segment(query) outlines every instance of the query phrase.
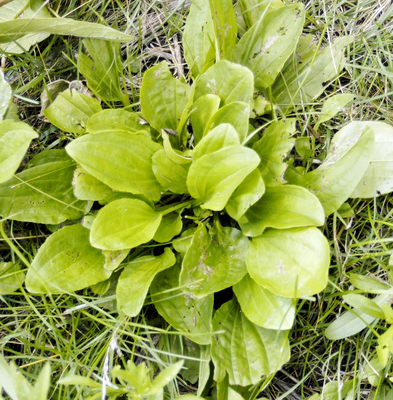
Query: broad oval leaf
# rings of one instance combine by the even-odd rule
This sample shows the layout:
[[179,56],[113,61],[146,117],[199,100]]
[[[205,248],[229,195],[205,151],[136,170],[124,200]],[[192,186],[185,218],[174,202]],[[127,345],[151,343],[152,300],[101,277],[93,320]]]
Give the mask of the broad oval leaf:
[[251,207],[259,200],[260,200],[265,191],[265,185],[260,173],[259,169],[255,169],[244,179],[231,196],[227,203],[225,208],[227,213],[234,219],[239,222],[247,222],[242,217],[250,207]]
[[213,94],[207,94],[200,97],[193,103],[191,115],[191,120],[195,141],[196,144],[202,139],[206,126],[211,117],[218,111],[220,104],[221,98]]
[[148,199],[156,201],[160,198],[162,189],[155,176],[152,169],[152,155],[163,147],[144,136],[140,135],[132,135],[112,132],[108,133],[91,134],[85,135],[71,142],[66,148],[67,153],[86,169],[89,173],[110,187],[115,190],[145,195]]
[[212,153],[225,147],[236,146],[240,146],[239,136],[233,126],[227,123],[224,123],[209,131],[195,147],[192,154],[194,162],[201,157],[208,154]]
[[288,165],[284,161],[289,151],[294,147],[295,140],[290,137],[296,132],[295,120],[289,118],[284,121],[281,120],[273,122],[265,131],[261,139],[253,145],[253,149],[257,152],[261,159],[261,162],[258,167],[266,186],[275,186],[285,184],[286,182],[283,177]]
[[217,211],[222,210],[225,206],[228,200],[234,191],[245,178],[250,173],[258,166],[260,160],[256,152],[251,149],[240,146],[230,146],[201,157],[191,166],[187,179],[187,184],[190,195],[202,203],[201,207]]
[[110,276],[111,272],[104,269],[105,258],[101,251],[91,246],[89,239],[89,235],[90,231],[79,224],[65,227],[51,235],[40,248],[31,265],[28,271],[26,279],[26,286],[29,291],[33,293],[55,293],[72,292],[87,287],[104,280]]
[[265,89],[272,85],[283,67],[285,62],[295,50],[299,37],[302,31],[305,17],[304,7],[300,4],[293,4],[272,11],[266,14],[262,14],[261,18],[254,26],[250,28],[237,44],[233,52],[232,60],[248,67],[254,74],[255,84],[255,88],[259,90]]
[[158,131],[165,128],[176,130],[180,121],[183,111],[187,108],[188,97],[190,90],[190,86],[182,83],[173,77],[166,62],[162,62],[146,71],[143,77],[140,99],[143,117]]
[[180,276],[180,286],[188,286],[184,290],[199,298],[224,289],[233,285],[240,281],[247,272],[246,259],[246,255],[249,248],[249,240],[236,228],[224,227],[215,219],[214,227],[208,231],[202,223],[193,236],[191,244],[184,257],[182,264],[182,270]]
[[136,199],[120,199],[110,203],[100,210],[92,225],[91,230],[90,239],[93,246],[105,250],[119,250],[133,248],[152,239],[158,228],[161,222],[162,214],[157,212],[144,202]]
[[12,98],[12,93],[10,85],[6,82],[2,69],[0,69],[0,122],[1,122],[8,108]]
[[[18,168],[32,140],[33,139],[39,137],[33,129],[23,122],[15,122],[11,120],[7,120],[0,123],[0,183],[7,181],[12,177]],[[1,100],[1,74],[0,76],[0,102]],[[1,102],[0,104],[0,113],[1,111]],[[1,122],[1,114],[0,116],[0,120]]]
[[183,232],[179,238],[175,239],[172,243],[173,246],[175,250],[183,256],[185,255],[192,242],[195,232],[197,229],[197,227],[193,227],[183,231]]
[[179,235],[181,231],[183,226],[181,214],[176,212],[171,213],[167,214],[162,217],[161,222],[153,238],[157,242],[162,243],[169,242],[174,236]]
[[295,318],[296,304],[295,300],[279,296],[257,284],[247,273],[244,278],[232,288],[235,293],[242,310],[248,319],[255,324],[267,329],[286,330],[291,329]]
[[212,339],[212,357],[215,368],[214,375],[214,380],[220,383],[228,372],[230,384],[243,386],[254,385],[261,381],[264,375],[269,375],[275,373],[290,358],[290,351],[288,337],[288,331],[267,330],[256,325],[249,321],[241,310],[235,298],[222,306],[215,314],[213,320],[213,331],[223,331],[225,332],[215,334]]
[[45,117],[54,125],[64,131],[73,133],[77,135],[83,134],[86,130],[86,122],[88,118],[102,110],[98,100],[87,95],[81,94],[74,90],[72,91],[68,89],[57,96],[55,100],[44,112]]
[[161,149],[154,154],[152,158],[152,169],[155,176],[160,185],[164,188],[174,193],[183,194],[188,193],[188,188],[186,182],[190,166],[190,164],[180,164],[173,161],[168,157],[164,149]]
[[280,296],[294,298],[316,294],[324,289],[328,281],[328,272],[330,261],[330,251],[328,241],[318,229],[313,227],[296,228],[281,230],[272,229],[266,230],[264,234],[253,239],[247,255],[247,265],[250,276],[260,285]]
[[209,94],[217,95],[221,100],[221,105],[225,105],[237,101],[247,103],[252,109],[253,103],[253,94],[254,80],[252,72],[247,68],[238,64],[235,64],[228,61],[222,60],[210,67],[196,82],[194,100],[198,99],[202,96]]
[[86,131],[90,133],[97,133],[112,132],[133,134],[138,133],[146,129],[146,126],[142,124],[142,118],[136,113],[129,112],[124,109],[105,109],[89,117],[86,123]]
[[72,185],[73,173],[75,169],[75,162],[68,157],[68,161],[51,162],[25,169],[24,171],[16,175],[11,179],[0,185],[0,214],[5,218],[20,221],[50,224],[58,224],[68,219],[75,220],[83,217],[89,210],[91,206],[91,202],[81,201],[73,196]]
[[326,216],[337,210],[348,198],[352,194],[368,167],[374,150],[374,134],[368,126],[359,122],[352,122],[336,133],[332,141],[326,158],[318,168],[304,175],[296,174],[292,169],[290,174],[284,175],[290,182],[304,187],[315,195],[320,201],[324,209]]
[[208,0],[199,0],[197,1],[193,1],[190,8],[190,11],[185,24],[183,38],[184,56],[194,78],[198,76],[202,73],[214,63],[215,56],[214,37],[214,27],[210,12],[209,4]]
[[156,274],[170,267],[175,264],[176,259],[169,247],[166,247],[163,254],[160,256],[143,256],[136,259],[125,265],[125,267],[121,275],[120,275],[117,287],[117,300],[119,308],[127,315],[133,317],[139,314],[144,302],[151,283]]
[[[152,296],[152,300],[157,310],[166,321],[176,329],[182,331],[191,340],[202,345],[208,345],[211,341],[210,333],[214,299],[212,294],[201,299],[196,299],[192,296],[179,290],[172,291],[179,286],[179,281],[180,265],[175,266],[162,272],[157,274],[151,285],[150,292]],[[166,291],[171,291],[167,293],[161,293]]]
[[216,112],[211,118],[207,124],[205,130],[204,135],[206,135],[209,131],[218,126],[226,123],[232,125],[236,131],[241,142],[243,142],[247,135],[249,126],[249,122],[250,106],[243,102],[232,102],[232,103],[225,105]]
[[268,187],[262,198],[250,208],[244,215],[243,219],[247,219],[247,222],[241,222],[240,225],[244,234],[248,236],[260,236],[267,227],[279,229],[283,229],[306,226],[320,226],[324,224],[325,218],[323,207],[317,197],[307,190],[299,186],[291,185],[283,185],[274,187]]
[[32,18],[28,20],[24,19],[17,19],[0,23],[0,43],[8,43],[20,38],[27,34],[46,33],[44,34],[66,35],[93,38],[97,38],[122,42],[126,42],[134,40],[133,36],[122,33],[104,25],[89,22],[81,21],[65,18]]
[[389,125],[383,122],[363,121],[359,123],[372,129],[374,133],[375,143],[374,151],[371,157],[370,164],[350,197],[353,198],[367,198],[374,197],[391,192],[393,189],[393,182],[392,178],[393,174],[393,128]]

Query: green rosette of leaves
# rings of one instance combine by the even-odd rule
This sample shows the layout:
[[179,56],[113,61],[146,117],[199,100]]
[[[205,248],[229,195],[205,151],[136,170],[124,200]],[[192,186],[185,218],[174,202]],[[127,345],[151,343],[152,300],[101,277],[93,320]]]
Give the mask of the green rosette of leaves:
[[[102,295],[112,283],[116,283],[117,308],[128,317],[137,317],[148,298],[167,323],[193,342],[205,359],[212,359],[215,369],[212,375],[219,389],[255,385],[278,370],[290,358],[288,335],[294,321],[297,299],[306,299],[324,290],[328,280],[331,247],[321,230],[327,216],[336,211],[350,197],[371,197],[381,190],[385,193],[393,188],[382,179],[375,179],[375,163],[383,159],[383,172],[388,177],[391,160],[386,143],[393,138],[392,130],[384,124],[354,122],[342,128],[332,140],[325,159],[317,169],[306,171],[287,162],[296,151],[308,154],[297,140],[295,150],[296,118],[277,118],[278,110],[291,110],[320,94],[326,80],[331,79],[342,66],[343,49],[350,39],[339,38],[329,52],[312,47],[308,36],[301,36],[304,20],[304,8],[299,4],[285,6],[278,0],[263,6],[240,0],[244,20],[240,31],[230,1],[198,0],[192,4],[184,35],[185,56],[193,81],[191,85],[174,77],[165,61],[144,72],[140,96],[141,111],[129,112],[127,95],[120,86],[119,47],[93,39],[84,42],[89,54],[81,57],[80,69],[92,91],[106,103],[122,102],[126,108],[103,109],[96,98],[68,90],[57,94],[55,101],[45,110],[45,115],[55,126],[74,137],[64,150],[49,150],[34,157],[21,172],[14,175],[35,133],[24,124],[6,120],[11,93],[4,81],[0,82],[7,105],[0,109],[0,138],[5,144],[0,150],[0,215],[5,219],[47,224],[54,232],[39,249],[27,272],[26,287],[31,293],[64,293],[91,287]],[[321,112],[319,124],[332,117],[344,104],[342,99]],[[262,130],[255,118],[269,110],[273,113]],[[107,81],[101,84],[100,71],[108,71]]]

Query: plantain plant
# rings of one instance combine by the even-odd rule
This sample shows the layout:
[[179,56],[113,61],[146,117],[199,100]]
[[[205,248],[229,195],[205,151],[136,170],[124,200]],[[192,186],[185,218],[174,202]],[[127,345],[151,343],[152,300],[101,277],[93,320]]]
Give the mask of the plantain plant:
[[[297,121],[290,113],[315,98],[342,69],[344,49],[354,38],[344,36],[320,51],[309,35],[302,35],[305,13],[301,3],[285,6],[279,1],[261,2],[240,0],[241,17],[236,18],[231,1],[197,0],[192,4],[184,32],[184,53],[190,72],[190,85],[183,77],[174,78],[165,61],[144,72],[140,96],[140,110],[131,113],[127,94],[121,88],[121,61],[118,46],[112,42],[95,39],[84,39],[87,53],[80,56],[78,65],[94,97],[68,89],[59,93],[44,114],[49,121],[72,137],[65,149],[47,150],[35,156],[17,173],[20,163],[36,133],[27,124],[10,119],[11,88],[0,75],[0,180],[1,233],[6,236],[2,226],[8,220],[45,224],[53,232],[39,249],[31,263],[21,255],[21,259],[28,267],[25,284],[30,293],[67,293],[90,287],[95,293],[103,294],[115,283],[118,311],[127,316],[137,318],[148,298],[167,323],[195,344],[205,360],[200,366],[198,395],[207,395],[210,372],[217,385],[219,398],[224,398],[230,389],[247,397],[245,389],[266,382],[290,357],[289,334],[295,318],[297,300],[311,298],[327,286],[331,247],[319,227],[351,197],[371,197],[391,191],[393,129],[382,122],[351,122],[336,133],[321,164],[316,169],[308,170],[294,163],[296,155],[301,157],[304,165],[313,158],[307,138],[296,139]],[[352,97],[334,96],[321,110],[317,126],[334,116]],[[16,289],[24,278],[18,263],[2,265],[10,272],[6,281],[0,281],[3,291]],[[261,126],[260,115],[270,113]],[[215,369],[209,372],[209,358]]]

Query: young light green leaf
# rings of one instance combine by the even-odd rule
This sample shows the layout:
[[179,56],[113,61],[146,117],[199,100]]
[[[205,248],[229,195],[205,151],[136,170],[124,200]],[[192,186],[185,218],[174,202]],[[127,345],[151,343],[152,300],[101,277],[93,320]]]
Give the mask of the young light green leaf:
[[120,87],[120,73],[122,69],[118,43],[111,42],[107,40],[95,39],[84,39],[83,43],[88,51],[91,59],[83,53],[80,53],[78,60],[78,66],[81,74],[86,78],[88,87],[93,91],[93,93],[105,101],[122,101],[125,103],[129,103],[127,95],[123,93]]
[[12,98],[12,93],[10,85],[7,82],[4,77],[4,75],[2,70],[0,67],[0,122],[1,122],[8,108]]
[[265,185],[261,176],[260,170],[256,168],[244,179],[231,196],[226,205],[225,209],[228,214],[234,219],[239,222],[247,222],[242,218],[244,215],[258,200],[260,200],[265,191]]
[[198,384],[198,389],[197,394],[198,396],[202,394],[207,385],[209,381],[210,375],[210,366],[211,354],[210,345],[206,345],[208,346],[200,346],[200,357],[201,359],[199,363]]
[[372,291],[381,290],[385,290],[389,289],[389,286],[385,283],[384,283],[377,279],[370,276],[366,276],[358,274],[352,273],[349,274],[351,284],[355,286],[356,288],[367,292]]
[[233,126],[227,123],[224,123],[216,127],[206,134],[202,139],[195,147],[193,151],[193,160],[194,162],[203,156],[212,153],[225,147],[236,146],[240,146],[239,136]]
[[269,375],[276,372],[290,357],[290,350],[288,340],[288,331],[267,330],[256,325],[249,321],[241,311],[239,305],[235,299],[224,304],[215,314],[213,321],[213,331],[225,331],[212,337],[212,357],[215,368],[214,375],[214,380],[220,383],[228,372],[230,384],[244,386],[257,384],[261,380],[264,375]]
[[102,388],[101,384],[87,377],[83,377],[78,375],[69,375],[62,378],[58,381],[59,384],[66,385],[79,385],[85,387],[90,387],[98,389]]
[[192,75],[196,78],[213,64],[215,59],[214,28],[210,12],[209,4],[208,0],[198,0],[192,2],[184,29],[183,37],[184,57],[191,71]]
[[216,112],[207,123],[205,128],[204,135],[214,128],[226,123],[230,124],[237,132],[239,138],[241,143],[246,137],[248,132],[250,108],[249,105],[243,102],[232,102],[232,103],[225,105]]
[[182,83],[173,77],[166,62],[162,62],[146,71],[143,77],[140,99],[143,117],[158,131],[165,128],[176,130],[180,121],[183,111],[187,108],[188,97],[190,90],[190,86]]
[[11,101],[5,114],[4,115],[3,120],[10,120],[15,122],[19,122],[20,121],[19,114],[19,110],[15,102]]
[[110,203],[100,210],[95,219],[91,228],[90,240],[93,246],[105,250],[120,250],[133,248],[152,239],[161,222],[162,214],[157,212],[144,202],[136,199],[120,199]]
[[52,162],[32,167],[25,170],[6,182],[0,185],[0,214],[5,218],[20,221],[50,224],[59,224],[67,219],[74,220],[81,218],[87,213],[91,206],[91,203],[84,201],[80,201],[74,197],[72,190],[72,183],[73,174],[76,165],[69,157],[67,161]]
[[171,291],[167,293],[160,293],[174,289],[179,286],[179,279],[180,267],[178,264],[158,274],[157,274],[151,285],[150,292],[152,296],[152,300],[157,310],[166,321],[176,329],[182,331],[191,340],[199,344],[206,345],[211,343],[211,337],[209,334],[211,331],[211,323],[214,299],[212,294],[201,299],[196,299],[192,296],[179,290]]
[[261,162],[258,167],[266,186],[274,186],[281,185],[286,182],[283,178],[283,176],[287,168],[287,164],[284,161],[288,153],[293,147],[295,140],[291,138],[296,129],[295,124],[295,119],[288,118],[284,121],[281,120],[273,122],[265,131],[261,139],[253,145],[253,149],[257,152],[261,159]]
[[55,100],[44,112],[45,117],[53,124],[61,130],[79,135],[83,134],[86,130],[86,122],[89,117],[101,111],[102,109],[98,101],[92,97],[82,94],[81,94],[74,90],[72,91],[68,89],[57,96]]
[[[353,311],[349,311],[345,312],[341,315],[332,323],[328,326],[324,333],[327,338],[331,340],[339,340],[356,334],[365,328],[375,320],[375,318],[357,309],[353,309]],[[391,294],[385,294],[377,296],[373,301],[380,306],[391,298]]]
[[193,106],[193,110],[191,114],[191,120],[195,141],[196,144],[202,139],[204,132],[206,126],[211,117],[218,111],[220,104],[221,98],[213,94],[208,94],[200,97],[194,102]]
[[142,124],[142,118],[136,113],[130,112],[124,109],[105,109],[89,117],[86,123],[86,131],[93,134],[100,133],[112,132],[134,134],[144,132],[147,134],[146,130],[146,126]]
[[381,307],[372,300],[363,296],[359,294],[348,294],[343,296],[343,300],[350,305],[355,308],[366,314],[371,316],[375,318],[383,319],[385,316],[383,311]]
[[146,295],[149,289],[150,285],[156,274],[170,267],[175,264],[176,259],[169,247],[166,247],[163,254],[160,256],[142,256],[125,265],[124,270],[120,276],[117,287],[117,299],[119,308],[127,315],[133,317],[139,314],[145,300]]
[[327,100],[324,103],[316,124],[313,130],[317,131],[320,124],[329,120],[335,116],[338,112],[350,102],[354,99],[354,95],[348,93],[345,94],[338,94],[331,97]]
[[112,271],[118,268],[122,261],[126,258],[130,251],[130,249],[123,249],[121,250],[113,250],[115,251],[103,250],[102,252],[105,257],[105,261],[104,268],[109,271]]
[[330,146],[329,151],[323,163],[316,169],[304,175],[297,174],[292,170],[284,176],[291,183],[305,187],[319,199],[324,209],[326,217],[337,210],[348,198],[361,180],[370,163],[374,148],[374,135],[371,129],[361,122],[351,122],[335,134]]
[[311,43],[312,37],[311,35],[299,41],[294,57],[289,58],[280,75],[276,80],[272,87],[272,93],[276,103],[284,107],[290,105],[297,107],[309,102],[323,91],[325,82],[331,83],[332,79],[336,77],[342,69],[344,64],[344,60],[343,49],[348,45],[353,42],[353,36],[345,36],[337,38],[321,51],[320,51],[311,66],[311,61],[316,47]]
[[255,88],[259,90],[265,89],[272,85],[288,59],[295,49],[300,35],[302,31],[305,17],[304,7],[300,4],[295,4],[280,8],[266,14],[262,14],[258,22],[246,32],[234,49],[232,57],[233,61],[246,66],[254,73]]
[[231,0],[209,0],[210,12],[212,17],[216,44],[220,59],[229,59],[237,40],[237,24],[235,15],[233,5]]
[[32,386],[20,371],[13,361],[9,365],[1,354],[0,357],[0,386],[5,390],[12,400],[47,400],[50,384],[50,366],[48,362],[41,370],[34,386]]
[[208,69],[196,82],[194,100],[198,99],[202,96],[209,94],[217,95],[221,100],[221,105],[225,105],[237,101],[243,102],[249,105],[251,110],[253,103],[253,96],[254,80],[252,72],[246,67],[223,60],[223,61],[218,62]]
[[188,164],[192,162],[192,158],[189,154],[191,150],[187,150],[184,152],[182,152],[173,148],[171,142],[169,135],[163,130],[162,131],[162,136],[164,148],[166,155],[174,162],[180,164]]
[[180,286],[188,286],[184,290],[199,298],[224,289],[233,285],[240,281],[247,272],[247,268],[245,260],[247,252],[249,248],[249,240],[236,228],[223,227],[216,218],[214,223],[214,227],[208,232],[202,223],[195,233],[191,244],[184,257],[180,277]]
[[246,211],[240,225],[244,235],[251,236],[260,236],[267,227],[279,229],[285,229],[306,226],[320,226],[324,224],[325,218],[323,207],[317,197],[307,190],[301,187],[293,185],[280,185],[282,186],[268,187],[262,198]]
[[64,18],[32,18],[30,19],[18,19],[10,21],[0,22],[0,43],[8,43],[20,38],[27,34],[35,34],[39,33],[81,37],[102,39],[107,40],[123,42],[128,42],[134,40],[133,36],[122,33],[111,28],[100,24]]
[[363,121],[358,123],[371,128],[374,133],[375,143],[374,151],[371,157],[370,164],[350,197],[353,198],[365,198],[374,197],[391,192],[393,189],[393,180],[391,179],[393,172],[393,127],[385,123],[376,121]]
[[175,250],[183,256],[185,255],[192,242],[195,232],[197,229],[197,227],[193,227],[184,231],[179,238],[175,239],[172,243],[173,246]]
[[76,198],[82,200],[103,200],[106,196],[112,192],[112,189],[87,172],[82,166],[78,166],[74,172],[72,184],[73,186],[73,192]]
[[152,395],[154,389],[156,390],[164,388],[167,385],[174,379],[175,379],[177,375],[180,371],[183,365],[184,361],[182,360],[178,362],[173,364],[166,368],[157,375],[152,384],[152,387],[150,391]]
[[163,216],[160,224],[153,238],[156,242],[161,243],[169,242],[174,236],[178,235],[181,231],[183,226],[181,214],[176,212],[173,212]]
[[11,294],[20,288],[23,283],[25,279],[25,273],[21,269],[20,265],[16,263],[8,262],[0,262],[0,295]]
[[378,357],[380,362],[383,367],[386,367],[389,357],[390,354],[393,354],[393,326],[390,326],[390,328],[378,338],[378,345],[376,349],[377,351]]
[[104,280],[110,276],[111,272],[104,269],[104,265],[105,259],[101,251],[91,246],[89,239],[90,231],[79,224],[67,226],[51,235],[40,248],[28,271],[26,279],[26,286],[29,291],[33,293],[57,293],[72,292],[87,287]]
[[240,0],[239,3],[242,14],[243,17],[248,29],[249,29],[255,24],[259,21],[261,15],[265,14],[271,11],[284,6],[281,0]]
[[241,146],[233,146],[224,148],[199,158],[191,167],[187,179],[187,184],[190,195],[202,203],[201,207],[217,211],[223,210],[228,200],[234,191],[245,178],[250,173],[258,166],[260,160],[256,152],[248,148]]
[[[18,168],[32,140],[33,139],[38,137],[37,133],[29,126],[25,123],[21,122],[15,122],[11,120],[0,122],[0,183],[7,181],[12,177]],[[1,95],[1,86],[0,88],[0,97]]]
[[64,149],[51,149],[49,150],[45,150],[37,154],[30,160],[26,166],[26,168],[30,168],[34,166],[42,165],[54,162],[66,161],[70,161],[70,157]]
[[161,149],[154,154],[152,158],[152,169],[155,176],[160,185],[164,188],[174,193],[183,194],[188,193],[188,188],[186,182],[190,166],[190,164],[180,164],[173,161],[168,157],[164,149]]
[[313,227],[276,230],[272,229],[266,230],[263,235],[253,238],[246,260],[249,274],[261,286],[280,296],[292,298],[297,298],[301,296],[308,296],[318,293],[326,287],[328,280],[328,271],[330,263],[330,251],[328,241],[318,229]]
[[[0,16],[0,22],[3,22],[23,19],[25,23],[32,18],[51,18],[52,16],[48,10],[44,5],[42,0],[34,0],[37,9],[29,4],[29,0],[13,0],[13,1],[2,6]],[[17,41],[10,41],[6,44],[0,45],[0,53],[21,54],[30,50],[31,46],[47,38],[50,35],[47,33],[33,33],[25,35]]]
[[234,291],[241,307],[242,311],[251,322],[266,329],[286,330],[291,329],[295,318],[296,304],[295,300],[279,296],[258,285],[247,273],[240,282],[233,286]]
[[66,148],[67,153],[80,164],[92,175],[110,187],[115,190],[137,194],[143,194],[149,199],[156,201],[161,197],[161,187],[154,174],[152,168],[152,157],[154,153],[162,148],[161,146],[150,139],[142,135],[133,135],[111,132],[113,133],[102,133],[85,135],[71,142]]

